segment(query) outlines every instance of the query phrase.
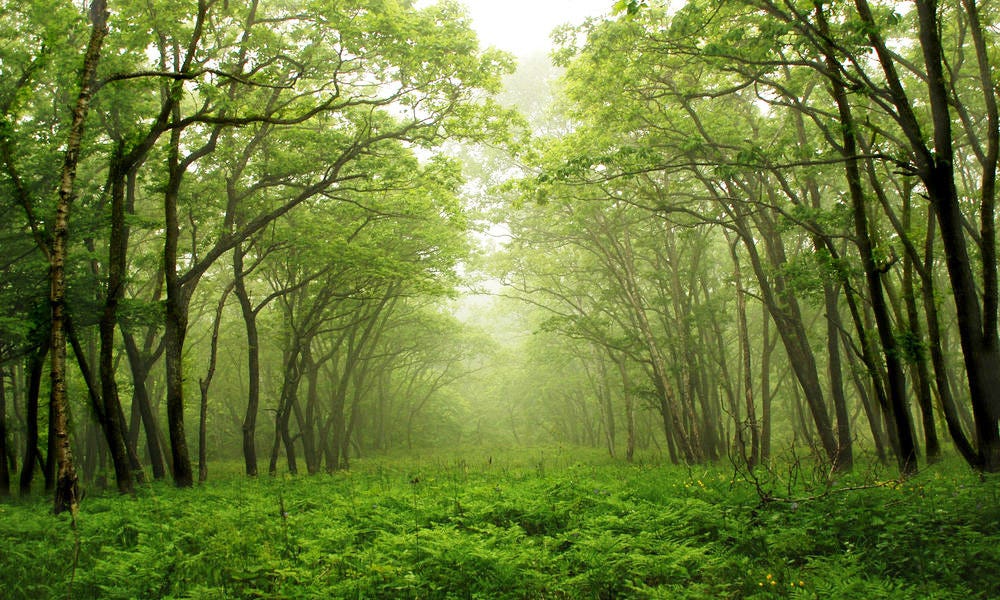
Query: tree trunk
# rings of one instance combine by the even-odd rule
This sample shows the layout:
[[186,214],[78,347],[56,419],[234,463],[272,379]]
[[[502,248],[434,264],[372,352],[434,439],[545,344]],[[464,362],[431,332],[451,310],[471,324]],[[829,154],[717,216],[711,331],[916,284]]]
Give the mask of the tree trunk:
[[43,460],[38,447],[39,439],[38,418],[41,381],[45,361],[49,351],[49,342],[47,341],[30,355],[28,369],[28,390],[26,396],[25,421],[25,449],[19,481],[19,493],[22,498],[30,494],[32,481],[35,473],[36,465],[43,465]]
[[86,117],[89,109],[94,80],[104,39],[108,32],[106,0],[93,0],[90,12],[92,23],[91,34],[84,60],[81,79],[81,88],[74,107],[66,145],[66,151],[60,179],[50,258],[51,354],[51,391],[50,408],[54,413],[50,435],[55,436],[56,462],[58,471],[53,511],[57,514],[68,509],[75,518],[78,502],[78,482],[73,460],[69,431],[68,399],[66,385],[66,308],[65,304],[66,284],[65,265],[68,254],[69,216],[75,193],[74,188]]
[[[941,451],[934,414],[931,392],[930,377],[925,348],[917,341],[923,339],[916,299],[916,293],[913,275],[914,267],[914,258],[907,253],[903,260],[902,291],[905,307],[909,338],[913,341],[908,351],[908,358],[912,361],[915,373],[917,397],[922,419],[926,460],[931,464],[940,460]],[[903,225],[908,230],[910,226],[910,198],[908,194],[904,199],[903,214]]]
[[242,444],[246,475],[257,476],[258,470],[255,438],[257,417],[259,412],[260,391],[259,335],[256,321],[257,313],[254,309],[245,282],[243,244],[237,244],[233,250],[234,290],[240,305],[247,337],[248,385],[247,407],[242,424]]
[[[746,297],[742,282],[742,274],[736,247],[736,241],[729,243],[730,254],[733,261],[733,272],[736,290],[738,336],[740,349],[742,381],[747,419],[746,423],[736,423],[736,432],[741,454],[748,467],[752,469],[760,463],[760,431],[758,425],[753,395],[753,387],[750,343],[747,319],[746,304]],[[745,430],[749,430],[750,438],[750,450],[747,454]]]
[[867,419],[875,448],[878,461],[883,464],[887,463],[887,444],[886,435],[882,426],[883,421],[879,403],[872,401],[871,395],[865,385],[865,381],[858,375],[858,369],[851,369],[850,371],[863,409]]
[[281,448],[284,444],[289,472],[297,475],[297,463],[293,441],[289,428],[291,415],[296,398],[301,377],[301,366],[299,358],[302,345],[306,343],[295,336],[291,343],[284,362],[285,374],[275,416],[275,436],[269,463],[269,474],[273,475],[277,474],[277,462]]
[[770,381],[771,357],[776,340],[772,344],[770,332],[770,324],[771,318],[770,313],[766,305],[762,303],[762,342],[763,352],[760,363],[761,399],[761,429],[760,454],[761,462],[766,464],[770,461],[771,453],[772,423],[772,394]]
[[622,357],[615,360],[618,367],[623,389],[623,399],[625,407],[627,440],[626,441],[626,461],[631,464],[634,459],[634,455],[636,444],[636,427],[634,409],[634,401],[625,358]]
[[[763,263],[756,247],[756,239],[741,226],[738,232],[748,253],[753,270],[761,286],[762,298],[771,316],[785,348],[787,357],[801,389],[827,459],[834,465],[838,457],[839,449],[820,383],[815,357],[810,347],[798,302],[789,291],[780,273],[769,274],[769,270]],[[770,264],[779,265],[786,263],[782,242],[769,218],[762,214],[758,214],[758,230],[766,241]],[[733,214],[740,220],[745,220],[742,209],[734,206]]]
[[209,362],[205,377],[199,380],[200,399],[199,422],[199,473],[198,482],[202,483],[207,480],[207,414],[209,390],[215,372],[217,360],[219,331],[223,312],[227,298],[233,287],[231,283],[223,292],[218,302],[213,322],[211,338]]
[[121,409],[114,365],[115,335],[117,324],[117,309],[124,292],[124,281],[127,237],[125,231],[125,215],[124,206],[125,196],[124,179],[117,174],[120,156],[116,156],[112,169],[111,196],[112,200],[108,266],[107,293],[99,325],[100,344],[99,361],[100,384],[104,418],[102,424],[114,467],[117,487],[120,493],[132,493],[134,489],[122,424],[117,417]]
[[842,326],[837,299],[838,293],[833,284],[826,281],[824,285],[824,294],[826,311],[828,367],[831,395],[833,399],[837,425],[838,453],[835,466],[838,471],[850,471],[853,467],[853,444],[850,420],[844,389],[840,349],[840,339]]
[[8,458],[9,454],[8,450],[7,417],[6,411],[7,401],[6,369],[0,369],[0,498],[7,498],[10,494],[10,472]]
[[[889,409],[898,442],[896,449],[898,466],[902,474],[911,474],[917,470],[917,457],[906,393],[905,379],[881,279],[881,268],[876,261],[869,226],[856,137],[857,133],[853,113],[850,107],[845,84],[834,75],[830,79],[833,98],[837,106],[841,128],[842,154],[845,158],[844,167],[851,202],[856,244],[859,250],[869,294],[869,300],[874,316],[887,374]],[[841,66],[836,57],[836,49],[827,41],[823,49],[827,66],[831,73],[839,73]],[[821,33],[828,34],[826,16],[821,7],[817,6],[816,11]]]
[[183,366],[183,347],[186,334],[186,318],[185,300],[177,297],[185,295],[182,289],[172,289],[180,286],[168,285],[168,293],[167,310],[164,333],[165,339],[166,394],[168,431],[171,450],[171,460],[174,482],[177,487],[191,487],[193,483],[193,473],[187,445],[184,423]]
[[[942,340],[934,282],[933,278],[929,277],[922,282],[921,289],[925,320],[927,326],[928,346],[934,373],[935,386],[949,434],[957,450],[970,465],[976,465],[979,461],[978,453],[964,430],[953,393]],[[936,218],[932,210],[927,213],[927,232],[925,242],[925,269],[929,268],[933,260],[933,253],[936,225]]]
[[[161,480],[166,476],[166,468],[162,445],[160,441],[160,434],[152,406],[147,385],[147,381],[154,357],[147,358],[140,351],[131,332],[121,331],[132,372],[133,394],[132,399],[133,405],[139,412],[146,439],[146,443],[154,479]],[[137,449],[137,443],[131,445]]]
[[[913,110],[913,105],[896,71],[893,55],[881,37],[867,0],[854,0],[885,76],[890,97],[898,114],[897,119],[915,157],[918,174],[925,187],[940,228],[957,320],[975,424],[978,452],[974,466],[989,472],[1000,471],[1000,341],[997,329],[997,277],[996,244],[994,227],[997,130],[997,119],[989,62],[982,59],[981,31],[976,31],[974,37],[981,70],[987,77],[984,91],[991,128],[990,135],[991,158],[984,166],[984,185],[981,195],[980,217],[982,221],[981,268],[984,290],[981,304],[965,234],[965,221],[955,181],[955,154],[953,145],[951,95],[946,83],[950,80],[946,69],[936,0],[916,0],[919,39],[926,70],[923,80],[927,87],[933,143],[928,147],[922,134],[920,122]],[[973,2],[965,6],[974,20],[977,14]]]
[[316,413],[318,402],[318,392],[317,388],[318,368],[312,356],[311,345],[304,348],[302,359],[302,370],[306,380],[306,406],[304,412],[297,401],[293,407],[302,438],[304,459],[306,463],[308,474],[318,473],[320,466],[320,458],[316,443]]
[[164,196],[165,231],[164,236],[163,261],[166,294],[164,331],[165,347],[164,356],[166,376],[166,395],[168,430],[171,449],[171,463],[175,485],[180,488],[193,486],[194,480],[184,424],[184,396],[183,351],[187,330],[190,293],[182,284],[178,271],[178,250],[180,234],[178,212],[178,202],[179,190],[184,171],[178,157],[180,142],[180,130],[171,130],[168,161],[168,181]]

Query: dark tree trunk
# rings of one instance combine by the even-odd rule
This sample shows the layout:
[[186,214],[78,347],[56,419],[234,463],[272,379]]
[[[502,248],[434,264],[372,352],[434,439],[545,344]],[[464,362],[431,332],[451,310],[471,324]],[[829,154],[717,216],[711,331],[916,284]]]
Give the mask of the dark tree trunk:
[[7,418],[6,369],[0,369],[0,498],[7,498],[10,494],[10,474],[8,458],[9,454],[8,447]]
[[[966,433],[954,397],[942,340],[933,278],[929,277],[922,282],[921,289],[925,320],[927,325],[928,347],[934,374],[935,386],[949,434],[957,450],[970,465],[978,464],[979,458],[976,450]],[[925,242],[925,270],[931,271],[936,225],[936,218],[933,211],[928,211],[927,235]]]
[[117,488],[120,493],[132,493],[134,488],[122,423],[117,417],[121,410],[114,365],[115,333],[117,325],[117,309],[124,292],[124,282],[127,236],[125,229],[125,179],[118,171],[121,156],[116,156],[112,169],[111,195],[112,199],[107,286],[107,294],[99,325],[100,344],[99,365],[101,391],[104,418],[102,424],[115,472]]
[[923,135],[920,122],[913,110],[913,105],[897,72],[893,55],[882,38],[867,0],[854,1],[885,76],[888,94],[897,112],[896,118],[915,158],[917,172],[925,187],[940,228],[957,320],[976,432],[977,456],[973,465],[986,471],[1000,471],[1000,339],[998,335],[998,299],[995,227],[994,222],[997,143],[998,134],[995,94],[988,60],[983,60],[984,43],[974,3],[964,4],[977,29],[973,36],[982,77],[985,73],[984,95],[990,125],[988,158],[985,162],[980,211],[982,235],[980,252],[983,294],[980,300],[965,233],[965,220],[955,182],[955,154],[953,144],[951,95],[947,85],[951,78],[946,71],[937,4],[936,0],[916,0],[918,32],[926,73],[922,79],[927,86],[932,143],[929,147]]
[[207,480],[207,415],[209,391],[216,367],[217,359],[219,331],[223,312],[227,298],[233,287],[232,283],[225,288],[218,302],[213,322],[211,338],[209,363],[205,377],[199,380],[200,401],[199,420],[199,473],[198,482],[202,483]]
[[[830,80],[834,100],[837,106],[841,127],[841,139],[845,173],[851,200],[856,244],[859,250],[869,294],[869,300],[874,316],[887,374],[888,392],[888,406],[897,441],[896,452],[900,473],[911,474],[917,470],[917,453],[906,395],[905,379],[881,278],[882,267],[876,262],[868,221],[858,150],[856,125],[849,103],[845,84],[835,75]],[[835,57],[837,51],[828,43],[823,49],[828,69],[833,73],[839,73],[841,66]],[[828,34],[826,16],[821,7],[817,7],[816,12],[822,33]]]
[[[966,244],[959,196],[955,184],[954,156],[952,137],[950,98],[946,83],[949,79],[945,71],[936,0],[918,0],[916,4],[919,21],[919,34],[928,75],[927,80],[932,119],[934,152],[929,152],[921,176],[937,215],[956,307],[960,337],[965,359],[982,469],[993,472],[1000,470],[1000,433],[996,424],[1000,407],[1000,345],[997,338],[996,241],[992,223],[994,199],[990,189],[983,189],[982,218],[986,235],[982,239],[982,269],[985,283],[983,305],[980,304]],[[987,165],[987,175],[991,180],[995,178],[995,165]],[[992,136],[996,135],[996,123],[994,118]]]
[[302,370],[306,380],[306,404],[304,412],[298,402],[293,406],[302,439],[304,460],[305,460],[308,474],[316,474],[320,468],[320,454],[317,448],[315,432],[317,428],[316,413],[319,399],[317,390],[318,368],[312,357],[311,346],[304,349],[302,360]]
[[838,451],[836,469],[840,471],[850,471],[853,467],[853,447],[852,434],[849,413],[845,396],[840,349],[840,338],[842,326],[837,299],[839,294],[832,283],[825,283],[824,288],[825,306],[826,310],[828,367],[831,394],[833,399],[837,425]]
[[166,394],[168,429],[171,451],[171,460],[174,481],[177,487],[189,487],[193,485],[193,472],[187,445],[184,420],[183,373],[183,349],[187,323],[185,294],[177,282],[168,280],[167,289],[167,308],[164,334],[165,338]]
[[[147,357],[141,352],[132,334],[126,331],[121,331],[132,373],[133,393],[132,401],[134,409],[138,410],[146,438],[147,447],[154,479],[160,480],[166,477],[166,471],[165,458],[163,454],[163,446],[160,442],[160,434],[151,402],[147,385],[147,379],[155,357]],[[138,431],[133,435],[137,438],[135,443],[129,443],[133,448],[137,449]]]
[[[908,349],[908,358],[912,361],[915,373],[917,399],[921,412],[926,460],[931,464],[940,460],[941,449],[937,434],[937,428],[934,414],[929,371],[927,361],[926,351],[918,341],[923,339],[916,299],[916,292],[913,274],[914,270],[914,258],[908,252],[903,259],[902,291],[905,307],[909,338],[913,341]],[[911,220],[910,209],[910,199],[908,195],[904,200],[903,213],[904,228],[909,229]]]
[[281,447],[285,447],[288,468],[290,473],[297,474],[297,462],[293,440],[289,429],[293,403],[296,399],[301,378],[301,367],[299,358],[302,341],[296,337],[292,342],[290,350],[286,354],[284,380],[275,417],[275,436],[269,463],[269,474],[273,475],[277,474],[277,463]]
[[256,476],[258,471],[255,435],[256,435],[256,423],[259,410],[260,393],[259,335],[256,321],[257,313],[253,306],[245,285],[244,260],[243,244],[237,244],[233,251],[234,289],[241,308],[247,338],[248,388],[247,406],[242,425],[242,444],[246,475]]
[[47,340],[38,350],[30,355],[28,367],[28,388],[26,396],[25,421],[25,449],[19,481],[19,493],[21,497],[29,496],[36,466],[45,466],[38,447],[39,439],[38,419],[41,381],[45,361],[49,350],[49,344]]

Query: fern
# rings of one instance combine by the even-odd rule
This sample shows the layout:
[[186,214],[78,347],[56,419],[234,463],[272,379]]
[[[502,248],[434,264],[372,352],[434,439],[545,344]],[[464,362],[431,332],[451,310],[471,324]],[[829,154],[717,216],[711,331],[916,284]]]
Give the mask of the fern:
[[[826,494],[801,477],[791,489],[803,502],[760,502],[756,487],[722,469],[687,470],[653,465],[623,467],[601,458],[587,463],[560,451],[482,459],[362,462],[354,473],[295,478],[227,479],[182,492],[164,483],[143,487],[135,497],[91,496],[80,511],[80,562],[73,590],[74,598],[695,598],[937,598],[986,599],[1000,584],[994,565],[1000,563],[1000,478],[979,479],[953,464],[943,464],[900,485],[867,487],[849,479],[837,483],[854,491]],[[66,559],[74,543],[65,521],[49,514],[46,500],[0,506],[0,589],[5,599],[65,597],[69,574]]]

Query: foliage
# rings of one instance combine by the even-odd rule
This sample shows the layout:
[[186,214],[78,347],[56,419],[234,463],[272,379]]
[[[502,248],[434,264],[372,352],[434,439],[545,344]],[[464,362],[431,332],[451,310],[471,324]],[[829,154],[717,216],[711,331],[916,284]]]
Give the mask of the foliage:
[[4,548],[0,582],[7,598],[66,597],[68,584],[73,598],[617,598],[985,598],[1000,585],[994,566],[1000,557],[1000,479],[976,477],[955,461],[934,467],[905,482],[893,484],[857,474],[828,488],[798,473],[785,501],[762,501],[752,484],[716,467],[695,471],[662,466],[655,459],[624,467],[575,448],[510,452],[467,451],[459,458],[443,455],[357,462],[354,471],[310,478],[224,478],[195,490],[179,490],[157,484],[139,489],[137,497],[101,496],[85,500],[79,518],[79,558],[75,571],[65,557],[73,555],[74,537],[67,519],[52,516],[35,504],[0,505],[0,547]]

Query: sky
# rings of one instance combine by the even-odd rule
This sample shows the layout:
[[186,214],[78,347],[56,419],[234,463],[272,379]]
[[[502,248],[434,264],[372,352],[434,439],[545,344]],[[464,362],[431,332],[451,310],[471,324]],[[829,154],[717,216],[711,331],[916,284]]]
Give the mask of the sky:
[[526,57],[541,52],[548,52],[551,46],[549,35],[554,28],[565,23],[580,24],[586,17],[607,14],[611,9],[615,0],[461,0],[468,8],[483,47],[493,46],[521,57]]

